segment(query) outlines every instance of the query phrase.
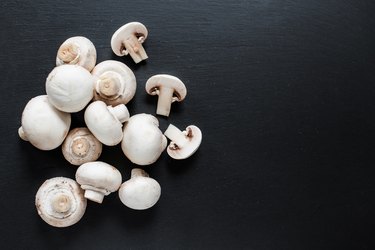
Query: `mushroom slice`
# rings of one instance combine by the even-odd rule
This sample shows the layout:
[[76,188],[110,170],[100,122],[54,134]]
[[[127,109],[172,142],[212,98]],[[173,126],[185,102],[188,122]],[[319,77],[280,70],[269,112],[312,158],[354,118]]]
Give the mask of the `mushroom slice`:
[[121,142],[123,135],[122,128],[122,124],[129,119],[129,114],[128,110],[124,104],[121,104],[114,107],[108,106],[102,101],[95,101],[88,106],[85,111],[84,115],[84,119],[86,124],[88,128],[99,141],[108,146],[113,146],[118,144]]
[[151,95],[158,95],[158,101],[156,114],[166,116],[168,117],[170,112],[171,107],[171,103],[176,101],[181,102],[186,96],[187,90],[183,82],[177,77],[165,74],[160,74],[150,77],[147,81],[145,87],[147,93]]
[[84,197],[83,191],[75,181],[69,178],[61,177],[56,177],[45,181],[37,192],[35,199],[35,203],[38,213],[43,220],[50,225],[56,227],[67,227],[77,223],[81,219],[85,212],[87,201]]
[[164,134],[167,138],[171,140],[171,142],[167,148],[167,152],[169,156],[175,159],[185,159],[189,157],[196,152],[200,145],[202,140],[202,135],[201,131],[197,126],[191,125],[186,128],[185,131],[181,131],[174,125],[170,124]]
[[65,158],[69,162],[74,165],[80,165],[87,162],[96,161],[101,154],[102,150],[102,146],[101,142],[97,139],[95,137],[87,128],[76,128],[70,131],[62,145],[62,152]]
[[76,180],[81,186],[81,188],[85,190],[84,196],[88,199],[98,203],[102,203],[104,196],[106,196],[113,192],[117,191],[121,185],[122,179],[121,173],[114,167],[104,162],[97,161],[95,162],[90,162],[82,164],[76,171]]
[[93,69],[96,63],[97,53],[94,44],[90,40],[85,37],[81,36],[75,36],[68,39],[62,43],[58,50],[56,58],[56,66],[67,64],[78,65],[83,67],[90,71]]
[[96,76],[97,80],[95,86],[94,96],[94,100],[100,100],[104,102],[108,105],[115,106],[119,104],[126,104],[134,97],[136,89],[136,79],[134,74],[130,68],[123,63],[116,61],[112,60],[108,60],[102,62],[95,66],[92,72],[92,75]]
[[71,115],[58,110],[50,103],[47,95],[41,95],[31,99],[24,108],[22,115],[22,125],[18,131],[19,135],[23,140],[28,141],[37,148],[43,150],[51,150],[56,148],[62,144],[65,138],[68,133],[71,122]]
[[148,35],[148,32],[146,28],[142,23],[136,22],[131,22],[124,25],[117,30],[113,35],[111,41],[111,46],[114,53],[118,56],[122,56],[130,54],[135,63],[139,63],[139,62],[148,58],[148,57],[142,45],[142,44],[146,39]]
[[70,65],[62,65],[54,68],[48,76],[46,82],[46,91],[50,102],[58,109],[65,112],[77,112],[85,108],[86,105],[90,102],[93,97],[94,78],[89,71],[82,67],[77,65]]
[[149,208],[155,205],[159,199],[161,194],[161,188],[158,182],[152,178],[143,170],[138,168],[134,168],[131,172],[131,179],[123,183],[118,191],[121,202],[126,206],[132,209],[139,210],[144,210]]

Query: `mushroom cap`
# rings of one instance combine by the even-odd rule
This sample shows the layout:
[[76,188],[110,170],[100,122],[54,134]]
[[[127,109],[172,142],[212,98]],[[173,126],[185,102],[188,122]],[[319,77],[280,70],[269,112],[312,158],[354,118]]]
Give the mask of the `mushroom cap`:
[[176,159],[185,159],[189,157],[196,152],[200,145],[202,140],[202,135],[201,131],[197,126],[191,125],[187,127],[186,126],[186,130],[182,132],[187,140],[185,144],[180,146],[181,145],[176,145],[172,140],[171,142],[167,148],[167,152],[170,157]]
[[[95,67],[97,55],[96,50],[94,45],[88,38],[81,36],[75,36],[68,39],[62,43],[58,51],[56,58],[56,66],[67,64],[75,64],[83,67],[90,71]],[[66,49],[70,53],[72,49],[77,49],[78,54],[77,57],[70,61],[65,61],[61,57],[61,53],[66,53]]]
[[81,219],[85,212],[87,201],[84,197],[83,191],[75,181],[69,178],[61,177],[56,177],[47,180],[42,184],[37,192],[35,199],[35,203],[38,213],[43,220],[51,226],[60,227],[67,227],[77,223]]
[[131,117],[124,125],[123,138],[121,145],[123,151],[127,158],[132,162],[139,165],[148,165],[154,163],[158,159],[165,148],[167,143],[166,137],[163,134],[158,127],[159,123],[157,119],[153,116],[148,114],[138,114]]
[[[88,128],[99,141],[108,146],[112,146],[116,145],[121,142],[123,135],[122,128],[122,124],[116,116],[112,113],[110,111],[109,107],[104,102],[100,101],[95,101],[88,106],[85,111],[84,115],[84,119],[86,124]],[[125,110],[129,118],[129,114],[124,104]]]
[[174,97],[172,98],[172,102],[178,101],[179,102],[183,100],[186,97],[187,91],[186,87],[182,81],[178,78],[177,77],[166,74],[159,74],[151,77],[147,80],[145,87],[147,93],[151,95],[159,95],[159,91],[160,87],[169,88],[174,89]]
[[[96,65],[91,74],[98,78],[95,89],[94,94],[94,100],[99,100],[104,101],[107,105],[111,105],[115,106],[119,104],[126,104],[134,97],[136,90],[136,79],[134,74],[132,70],[123,63],[116,61],[112,60],[108,60],[100,63]],[[109,77],[113,77],[114,75],[119,81],[121,85],[116,97],[109,99],[105,96],[101,95],[99,89],[99,80],[103,78]]]
[[89,71],[82,67],[77,65],[60,65],[62,66],[55,67],[48,76],[46,82],[46,91],[50,102],[58,109],[65,112],[77,112],[83,109],[90,101],[93,97],[94,78]]
[[120,27],[113,35],[111,39],[111,47],[114,53],[118,56],[123,56],[122,49],[123,51],[123,42],[128,39],[132,36],[143,36],[143,39],[139,42],[143,43],[146,39],[148,35],[148,31],[147,29],[142,23],[138,22],[130,22]]
[[83,128],[76,128],[70,131],[67,136],[62,146],[62,152],[65,158],[69,162],[74,165],[80,165],[87,162],[96,161],[100,157],[102,150],[102,146],[101,142],[97,139],[95,137],[87,128],[81,127]]
[[139,176],[138,177],[134,177],[127,181],[122,184],[118,192],[119,193],[119,197],[122,203],[131,209],[140,210],[148,209],[149,208],[156,204],[160,197],[161,193],[161,188],[158,182],[152,178]]
[[22,114],[22,129],[25,136],[30,143],[37,148],[43,150],[51,150],[56,148],[62,144],[65,138],[68,133],[71,122],[71,116],[69,113],[65,113],[58,110],[50,103],[47,95],[41,95],[31,99],[26,105]]

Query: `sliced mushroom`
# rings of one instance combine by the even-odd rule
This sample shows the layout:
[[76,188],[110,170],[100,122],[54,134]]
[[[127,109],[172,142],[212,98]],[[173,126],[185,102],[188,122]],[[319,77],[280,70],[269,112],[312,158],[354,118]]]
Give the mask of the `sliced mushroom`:
[[85,190],[84,196],[88,199],[98,203],[102,203],[104,196],[106,196],[113,192],[117,191],[121,185],[122,179],[121,173],[114,167],[104,162],[97,161],[95,162],[90,162],[82,164],[76,171],[76,180],[81,186],[81,188]]
[[142,44],[146,39],[148,35],[148,32],[146,28],[142,23],[136,22],[131,22],[124,25],[117,30],[113,35],[111,41],[111,46],[114,53],[118,56],[122,56],[130,54],[135,63],[139,63],[139,62],[148,58],[148,57],[142,45]]
[[123,204],[132,209],[139,210],[144,210],[149,208],[155,205],[159,199],[161,194],[161,188],[158,182],[154,179],[149,177],[149,175],[143,170],[138,168],[134,168],[131,172],[131,179],[123,183],[118,191],[119,197]]
[[136,89],[136,81],[135,76],[131,69],[124,64],[120,62],[112,60],[107,60],[96,65],[92,72],[92,75],[96,76],[97,80],[95,85],[94,100],[99,100],[104,102],[108,105],[115,106],[119,104],[126,104],[134,97]]
[[85,212],[87,201],[84,197],[83,191],[75,181],[69,178],[61,177],[56,177],[45,181],[37,192],[35,199],[35,203],[38,213],[43,220],[50,225],[56,227],[67,227],[77,223],[81,219]]
[[22,125],[18,131],[19,135],[23,140],[28,141],[37,148],[43,150],[51,150],[56,148],[62,144],[69,130],[71,122],[71,115],[58,110],[50,103],[47,95],[41,95],[31,99],[26,105],[22,114]]
[[87,162],[96,161],[100,157],[102,150],[102,145],[100,141],[94,137],[94,135],[86,128],[76,128],[70,131],[62,145],[62,152],[65,158],[69,162],[74,165],[80,165]]
[[123,151],[127,158],[132,162],[139,165],[148,165],[154,163],[160,156],[166,147],[167,143],[166,137],[162,133],[158,127],[159,123],[157,119],[153,116],[148,114],[138,114],[131,117],[124,125],[123,138],[121,145]]
[[95,101],[88,106],[85,111],[84,115],[84,119],[86,124],[88,128],[99,141],[108,146],[113,146],[118,144],[121,142],[123,135],[122,128],[122,124],[129,119],[129,114],[128,110],[124,104],[121,104],[114,107],[108,106],[102,101]]
[[77,112],[85,108],[85,107],[90,101],[93,97],[94,78],[89,71],[82,67],[77,65],[60,65],[62,66],[55,67],[52,71],[48,76],[46,82],[46,91],[50,102],[58,109],[65,112]]
[[159,74],[151,77],[147,80],[145,88],[147,93],[151,95],[158,95],[158,101],[156,114],[166,116],[168,117],[171,109],[171,104],[176,101],[179,102],[183,100],[186,96],[187,90],[184,84],[181,80],[176,77],[169,75],[163,74]]
[[167,152],[169,156],[175,159],[185,159],[189,157],[194,154],[201,144],[202,136],[201,130],[196,126],[192,125],[188,126],[185,131],[181,131],[174,125],[170,124],[164,134],[167,138],[171,140],[171,142],[167,148]]
[[90,40],[85,37],[81,36],[77,36],[69,38],[63,42],[58,50],[56,58],[56,66],[67,64],[78,65],[83,67],[90,71],[93,69],[96,63],[97,53],[94,44]]

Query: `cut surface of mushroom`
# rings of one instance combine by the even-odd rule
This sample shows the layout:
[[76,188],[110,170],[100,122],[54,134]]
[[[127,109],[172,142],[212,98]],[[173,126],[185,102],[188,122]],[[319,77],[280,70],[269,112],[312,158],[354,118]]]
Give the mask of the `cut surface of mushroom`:
[[24,108],[22,115],[22,125],[18,131],[20,137],[24,140],[28,141],[37,148],[43,150],[51,150],[56,148],[62,144],[69,130],[71,122],[71,115],[58,110],[49,102],[47,95],[41,95],[31,99]]
[[134,74],[131,69],[124,64],[120,62],[112,60],[107,60],[96,65],[92,72],[92,75],[96,76],[96,80],[94,96],[94,100],[99,100],[104,102],[108,105],[115,106],[119,104],[126,104],[134,97],[136,89],[136,79]]
[[102,203],[104,196],[106,196],[113,192],[117,191],[121,185],[122,179],[121,173],[114,167],[106,163],[97,161],[82,164],[76,171],[76,180],[81,186],[81,188],[85,190],[84,196],[88,199],[98,203]]
[[102,151],[102,146],[101,142],[97,139],[95,137],[87,128],[76,128],[70,131],[67,136],[62,146],[62,151],[65,158],[69,162],[74,165],[80,165],[87,162],[95,161],[99,158]]
[[58,50],[56,58],[56,66],[67,64],[79,65],[85,68],[89,71],[93,69],[96,63],[97,53],[94,44],[90,40],[85,37],[81,36],[75,36],[68,39],[62,43]]
[[147,93],[151,95],[158,95],[158,99],[157,108],[156,114],[165,116],[169,116],[172,103],[176,101],[179,102],[183,100],[186,96],[187,90],[183,82],[178,78],[170,75],[164,74],[159,74],[151,77],[147,80],[145,88]]
[[144,170],[138,168],[134,168],[131,172],[131,179],[127,181],[122,184],[119,190],[119,197],[123,204],[132,209],[139,210],[144,210],[149,208],[155,205],[159,199],[161,194],[161,188],[158,182],[149,176]]
[[202,135],[201,131],[197,126],[191,125],[187,127],[184,131],[180,131],[175,125],[170,124],[164,134],[167,138],[171,140],[171,142],[167,148],[167,152],[169,156],[175,159],[185,159],[189,157],[196,152],[200,145],[202,140]]
[[142,45],[142,44],[146,39],[148,35],[148,32],[146,28],[142,23],[136,22],[131,22],[124,25],[117,30],[113,35],[111,41],[111,46],[114,53],[118,56],[122,56],[130,54],[135,63],[138,63],[148,58],[148,57]]
[[43,183],[37,192],[35,199],[35,203],[38,213],[43,220],[50,225],[56,227],[67,227],[77,223],[81,219],[85,212],[87,202],[84,196],[83,190],[80,187],[75,181],[69,178],[61,177],[56,177],[48,180]]

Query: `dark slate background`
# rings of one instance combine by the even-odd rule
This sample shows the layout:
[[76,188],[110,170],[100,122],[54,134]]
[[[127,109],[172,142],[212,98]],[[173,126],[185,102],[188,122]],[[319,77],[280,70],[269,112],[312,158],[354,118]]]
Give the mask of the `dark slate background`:
[[[1,249],[284,249],[374,249],[375,199],[374,141],[375,137],[375,2],[370,0],[307,0],[173,1],[51,1],[1,0],[0,5],[0,69],[2,89],[0,93],[0,129]],[[155,164],[144,168],[162,185],[162,196],[156,206],[146,211],[133,211],[122,205],[116,193],[106,197],[101,205],[89,202],[85,216],[74,226],[62,229],[50,227],[39,218],[34,207],[34,196],[39,187],[46,179],[57,176],[74,177],[75,169],[65,161],[59,149],[44,152],[19,139],[17,133],[23,108],[32,97],[45,93],[45,79],[54,66],[56,51],[66,38],[77,35],[87,36],[97,46],[98,62],[110,59],[122,61],[134,71],[138,83],[136,96],[128,106],[131,113],[155,113],[157,98],[146,95],[144,88],[145,81],[154,74],[167,73],[182,78],[188,89],[188,95],[184,103],[174,104],[169,118],[158,117],[163,132],[170,122],[181,128],[194,124],[200,127],[204,136],[201,147],[195,155],[184,161],[173,161],[165,152]],[[149,37],[144,46],[149,56],[147,62],[135,65],[129,57],[121,58],[114,55],[110,47],[110,38],[116,29],[129,21],[141,21],[149,29]],[[133,166],[118,147],[105,147],[101,159],[117,167],[126,181]],[[73,127],[83,126],[82,113],[73,114]]]

